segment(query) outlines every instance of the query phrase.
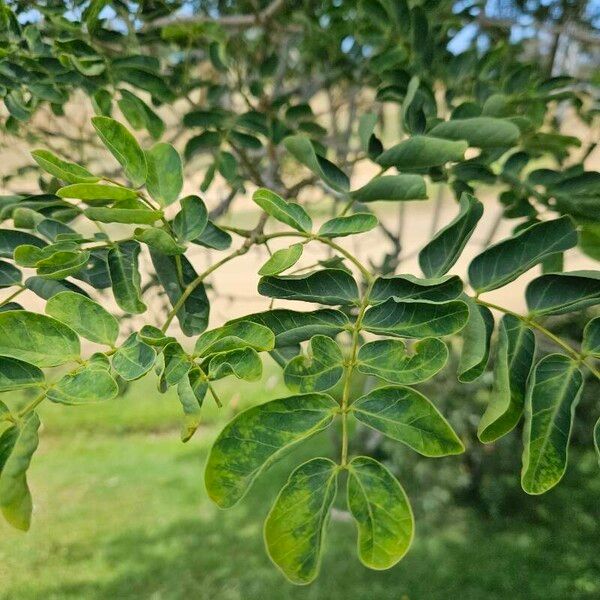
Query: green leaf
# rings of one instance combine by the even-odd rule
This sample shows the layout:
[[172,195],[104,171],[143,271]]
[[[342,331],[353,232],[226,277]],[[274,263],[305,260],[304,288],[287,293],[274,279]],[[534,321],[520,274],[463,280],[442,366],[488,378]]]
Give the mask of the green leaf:
[[113,368],[118,375],[126,381],[130,381],[138,379],[144,375],[151,369],[155,362],[156,358],[156,353],[155,349],[139,339],[136,333],[132,333],[125,341],[113,356],[112,363]]
[[119,391],[117,384],[104,365],[100,365],[92,363],[64,376],[47,390],[47,397],[54,402],[69,405],[81,405],[110,400],[116,397]]
[[10,391],[18,389],[36,387],[41,386],[45,380],[43,372],[36,366],[23,361],[7,357],[0,357],[0,392]]
[[369,303],[374,304],[383,302],[391,298],[397,301],[404,300],[420,300],[432,302],[444,302],[455,299],[462,294],[463,284],[459,276],[449,276],[432,279],[420,279],[409,274],[389,277],[378,277],[375,281],[369,296]]
[[488,406],[478,426],[478,438],[485,443],[490,443],[511,431],[518,423],[523,412],[528,381],[535,356],[535,348],[536,344],[533,332],[518,319],[510,315],[505,315],[500,322],[499,336],[497,352],[494,368],[494,378]]
[[333,337],[350,326],[348,317],[340,311],[331,309],[320,309],[315,311],[303,312],[286,309],[276,309],[258,313],[251,314],[232,322],[249,321],[263,325],[271,330],[275,336],[275,347],[285,347],[292,346],[309,339],[314,335],[321,334]]
[[442,165],[448,162],[456,162],[464,160],[464,154],[468,147],[467,143],[463,141],[454,141],[428,136],[415,135],[385,151],[377,157],[377,163],[385,168],[395,167],[400,170],[428,168]]
[[84,296],[70,291],[65,291],[55,295],[47,302],[45,310],[47,314],[66,324],[77,333],[88,340],[101,344],[113,346],[119,334],[119,324],[116,318],[99,304]]
[[[193,281],[197,279],[198,275],[189,261],[183,254],[179,258],[181,266],[182,283],[178,274],[178,266],[175,258],[157,253],[151,250],[151,257],[157,276],[167,295],[172,306],[178,302],[187,286]],[[195,287],[193,292],[189,294],[181,307],[176,314],[182,332],[187,336],[198,335],[206,329],[209,320],[210,306],[203,283]]]
[[268,553],[273,562],[292,583],[303,585],[312,582],[317,576],[320,568],[321,552],[330,510],[336,495],[338,466],[331,460],[324,458],[316,458],[306,462],[293,471],[285,485],[281,490],[265,521],[264,537]]
[[347,192],[349,189],[349,178],[340,169],[324,157],[317,154],[313,145],[308,137],[300,134],[286,137],[283,141],[285,147],[290,154],[297,160],[308,168],[316,175],[324,181],[329,187],[338,192]]
[[56,192],[59,197],[79,199],[88,202],[94,203],[98,201],[115,201],[136,200],[138,196],[135,190],[121,186],[91,183],[77,183],[75,184],[66,186],[61,188]]
[[536,495],[546,492],[558,483],[566,470],[569,441],[573,424],[574,412],[583,388],[583,375],[574,362],[564,355],[552,354],[543,358],[536,366],[527,390],[525,418],[523,462],[521,481],[524,492]]
[[192,243],[216,250],[224,250],[230,247],[232,242],[231,236],[225,231],[217,226],[211,221],[209,219],[202,233],[196,238],[192,240]]
[[303,207],[296,203],[288,202],[270,190],[263,188],[259,188],[254,193],[252,197],[253,201],[269,215],[301,232],[309,232],[312,228],[312,220]]
[[58,251],[36,262],[37,274],[45,278],[61,280],[70,275],[76,274],[81,271],[89,261],[90,255],[90,251]]
[[234,505],[244,496],[255,479],[287,449],[325,429],[331,424],[338,405],[331,397],[325,394],[314,394],[297,395],[275,400],[250,408],[236,416],[222,431],[213,445],[209,456],[205,474],[205,481],[208,494],[215,503],[222,508],[228,508]]
[[390,568],[403,558],[412,543],[414,532],[414,518],[407,495],[397,480],[382,464],[371,458],[363,456],[353,458],[348,467],[347,500],[350,511],[357,524],[358,530],[358,544],[357,549],[359,558],[364,565],[372,569],[382,570]]
[[163,134],[165,129],[165,125],[162,119],[142,100],[127,90],[120,89],[121,98],[118,102],[119,107],[127,120],[133,128],[137,130],[146,128],[153,139],[159,139]]
[[171,204],[177,200],[182,189],[183,185],[183,170],[180,156],[177,151],[171,144],[165,143],[157,143],[150,150],[145,153],[147,165],[147,177],[146,186],[151,196],[163,207]]
[[419,253],[419,265],[426,277],[438,277],[445,274],[456,262],[460,256],[466,244],[471,237],[479,220],[483,214],[483,204],[472,195],[463,192],[460,199],[458,215],[446,226],[436,233],[433,238]]
[[153,227],[147,228],[136,228],[134,235],[135,239],[145,244],[156,251],[169,256],[176,256],[184,253],[186,248],[178,244],[165,229]]
[[41,149],[30,152],[37,164],[43,169],[60,180],[73,184],[84,183],[93,183],[99,181],[100,178],[95,176],[86,169],[76,164],[62,159],[49,150]]
[[69,327],[51,317],[26,311],[8,311],[0,313],[0,356],[12,357],[43,368],[61,365],[65,363],[79,359],[80,351],[80,344],[76,333]]
[[174,341],[167,344],[163,349],[164,367],[161,376],[161,381],[167,388],[178,384],[181,380],[188,372],[192,365],[190,358],[183,348],[178,342]]
[[0,288],[4,288],[13,286],[21,283],[22,278],[22,274],[20,270],[16,267],[9,263],[5,261],[0,261]]
[[163,217],[162,211],[149,209],[142,204],[136,201],[130,205],[123,203],[118,204],[111,208],[103,207],[94,207],[85,209],[84,213],[90,220],[105,223],[140,224],[152,225]]
[[39,442],[38,433],[40,422],[36,412],[31,412],[20,425],[16,428],[14,440],[10,454],[4,464],[0,477],[0,508],[6,520],[13,526],[26,532],[30,526],[32,507],[32,500],[27,481],[26,473]]
[[325,222],[320,228],[318,234],[319,236],[329,238],[342,237],[366,232],[371,230],[378,225],[378,220],[375,215],[368,213],[358,213],[348,216],[336,217]]
[[88,295],[79,287],[67,280],[63,280],[59,281],[50,279],[46,279],[36,276],[29,277],[24,283],[26,287],[40,297],[47,300],[56,294],[65,291],[74,291],[87,297]]
[[556,273],[543,275],[535,279],[528,284],[526,291],[527,306],[532,316],[564,314],[600,304],[600,273],[596,271],[576,271],[567,273]]
[[473,259],[469,266],[469,277],[472,287],[479,293],[495,289],[503,286],[512,281],[550,255],[574,247],[577,243],[577,233],[571,219],[565,216],[555,220],[538,223],[523,230],[516,235],[500,242],[490,247]]
[[118,244],[110,248],[107,258],[114,297],[119,307],[127,313],[140,314],[146,311],[146,307],[141,298],[141,277],[139,271],[139,254],[141,249],[139,243],[132,241],[126,241]]
[[181,431],[181,438],[182,442],[187,442],[193,435],[199,426],[201,419],[201,409],[205,395],[208,389],[208,384],[204,379],[200,369],[196,367],[191,369],[179,382],[177,388],[177,392],[184,414],[184,421]]
[[437,338],[426,338],[415,343],[410,354],[403,341],[390,339],[369,342],[360,347],[357,358],[357,367],[360,372],[372,375],[396,384],[413,384],[428,380],[443,368],[447,361],[449,354],[446,344]]
[[248,347],[237,349],[212,355],[208,363],[208,377],[212,380],[219,379],[231,375],[233,375],[239,379],[250,381],[257,381],[262,375],[262,363],[258,354],[253,348]]
[[583,334],[582,351],[586,354],[588,354],[597,358],[600,358],[600,317],[596,317],[588,322],[585,327]]
[[453,140],[466,140],[470,146],[483,148],[510,147],[516,145],[520,137],[520,129],[509,120],[491,117],[474,117],[463,119],[456,119],[440,123],[432,128],[429,132],[430,135]]
[[99,116],[92,117],[92,123],[99,136],[104,144],[123,167],[127,177],[135,187],[139,187],[145,183],[148,171],[145,155],[134,136],[121,124],[115,120],[109,117]]
[[178,239],[184,243],[199,238],[207,226],[208,220],[208,213],[205,204],[198,196],[191,195],[181,199],[181,209],[175,217],[173,221],[173,230]]
[[468,306],[462,301],[453,301],[442,303],[434,303],[417,301],[399,302],[390,299],[367,310],[363,320],[363,327],[370,332],[385,335],[416,338],[437,337],[454,334],[461,330],[466,325],[468,318]]
[[297,356],[288,362],[284,370],[284,378],[286,386],[292,391],[302,393],[324,391],[336,385],[342,376],[344,370],[343,363],[344,357],[337,343],[329,337],[322,335],[315,335],[310,340],[310,350],[308,356]]
[[341,269],[324,269],[304,275],[292,276],[267,276],[260,279],[258,286],[258,291],[261,295],[274,298],[312,302],[328,305],[336,305],[357,304],[359,300],[359,294],[357,285],[351,274]]
[[204,357],[214,354],[248,347],[260,351],[269,351],[273,349],[275,340],[273,332],[267,327],[250,321],[240,320],[203,333],[196,342],[193,355],[200,357]]
[[301,258],[304,246],[300,243],[296,243],[287,248],[282,249],[275,251],[272,255],[263,265],[259,270],[257,274],[266,276],[271,275],[277,275],[291,267]]
[[402,175],[384,176],[380,176],[373,179],[364,186],[356,190],[351,193],[351,198],[357,201],[365,203],[377,201],[398,201],[428,199],[425,181],[422,176],[415,174],[400,174]]
[[476,303],[469,297],[464,295],[460,298],[467,303],[469,310],[469,317],[466,325],[462,332],[462,346],[458,368],[458,380],[464,383],[473,381],[482,375],[485,370],[489,360],[491,340],[494,328],[494,319],[490,310],[486,307]]
[[160,329],[154,326],[146,324],[142,328],[138,333],[138,338],[142,341],[151,346],[162,347],[175,340],[173,337],[168,336]]
[[47,245],[46,242],[38,237],[26,232],[6,229],[0,229],[0,257],[13,259],[15,249],[22,245],[30,245],[41,248]]
[[401,386],[387,386],[373,390],[360,398],[351,405],[351,412],[359,421],[393,439],[400,441],[424,456],[437,457],[463,453],[464,446],[445,418],[425,396],[413,389]]

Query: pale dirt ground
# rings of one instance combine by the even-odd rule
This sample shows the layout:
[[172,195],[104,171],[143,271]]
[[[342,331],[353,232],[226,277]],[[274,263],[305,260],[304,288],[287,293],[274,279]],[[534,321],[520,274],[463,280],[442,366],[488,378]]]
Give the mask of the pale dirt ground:
[[[258,270],[269,256],[264,248],[255,248],[246,255],[231,261],[212,275],[209,280],[214,289],[209,292],[212,303],[211,326],[217,326],[228,319],[268,309],[270,300],[257,294]],[[404,203],[402,238],[404,258],[397,273],[411,273],[421,276],[416,253],[431,237],[431,225],[435,202],[429,201]],[[469,261],[479,252],[500,211],[496,188],[484,187],[477,194],[485,205],[485,212],[472,239],[451,272],[465,277]],[[372,261],[379,263],[384,253],[389,250],[389,243],[378,231],[374,231],[351,238],[340,238],[339,243],[365,262]],[[16,166],[31,164],[27,151],[40,146],[40,142],[17,140],[0,132],[0,174],[9,172]],[[518,311],[525,310],[524,288],[540,271],[538,266],[503,289],[486,294],[485,299]],[[236,198],[232,217],[222,222],[250,228],[255,224],[259,214],[250,198],[251,188],[247,196]],[[226,254],[192,246],[188,256],[199,273]],[[379,202],[371,205],[382,222],[393,231],[398,231],[398,204]],[[74,135],[89,122],[89,113],[80,105],[70,121],[61,121],[65,134]],[[313,264],[318,260],[330,256],[329,249],[315,242],[305,247],[303,256],[297,267]],[[566,256],[565,270],[596,268],[596,264],[575,249]],[[143,322],[163,323],[164,316],[160,300],[149,293],[146,298],[149,308]],[[456,204],[449,192],[445,192],[437,229],[448,223],[457,214]],[[353,189],[365,183],[376,173],[372,165],[361,163],[355,167],[352,182]],[[203,164],[197,164],[187,175],[184,193],[196,193],[204,172]],[[576,135],[586,140],[592,139],[595,134],[573,118],[565,122],[564,133]],[[88,164],[99,163],[112,169],[117,165],[100,150],[84,150],[84,159]],[[23,294],[18,300],[28,309],[42,311],[44,303],[31,294]],[[216,205],[226,192],[215,185],[204,198],[209,208]],[[510,235],[517,221],[504,221],[496,232],[495,241]],[[589,157],[585,166],[589,169],[600,169],[600,148]],[[292,307],[302,310],[311,310],[311,304],[276,301],[275,307]],[[269,244],[272,251],[297,241],[287,238],[274,240]],[[36,191],[35,181],[30,179],[17,188],[32,192]],[[108,291],[100,299],[107,308],[116,308]],[[114,227],[115,238],[127,236],[128,227]],[[146,279],[150,261],[146,258],[142,260],[142,275]],[[13,193],[16,186],[12,183],[4,189],[0,188],[0,194]],[[267,230],[275,230],[279,228],[277,223],[270,222]],[[313,196],[308,199],[320,206],[322,201]],[[60,145],[61,141],[50,138],[48,144]],[[315,219],[315,230],[326,217]],[[233,249],[243,241],[234,237]],[[431,188],[429,196],[434,199],[437,191]],[[41,126],[45,125],[44,116],[40,114]],[[131,321],[126,329],[136,326]],[[182,147],[181,138],[175,145]],[[1,297],[9,295],[4,290]]]

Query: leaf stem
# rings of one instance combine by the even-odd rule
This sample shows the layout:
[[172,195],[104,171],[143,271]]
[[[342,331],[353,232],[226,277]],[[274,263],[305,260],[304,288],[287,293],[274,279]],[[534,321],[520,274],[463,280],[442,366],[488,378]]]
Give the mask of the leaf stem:
[[587,367],[596,378],[600,379],[600,372],[586,361],[586,357],[558,336],[534,320],[529,317],[522,315],[511,310],[493,303],[485,301],[477,297],[473,298],[476,303],[515,317],[538,331],[551,340],[560,347],[575,360]]
[[22,418],[30,412],[34,410],[46,397],[46,388],[40,395],[39,395],[31,402],[21,409],[17,414],[18,418]]
[[341,459],[340,464],[344,469],[348,462],[348,410],[350,395],[351,378],[355,368],[358,350],[362,321],[368,305],[370,292],[373,286],[374,279],[371,279],[362,299],[357,317],[352,332],[352,341],[351,345],[350,358],[345,368],[344,375],[344,383],[341,402],[342,434],[342,438]]

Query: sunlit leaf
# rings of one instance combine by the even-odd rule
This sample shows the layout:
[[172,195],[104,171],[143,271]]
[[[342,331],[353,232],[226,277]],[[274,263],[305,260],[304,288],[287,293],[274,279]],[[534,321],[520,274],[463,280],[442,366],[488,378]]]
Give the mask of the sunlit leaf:
[[97,364],[84,365],[74,372],[66,375],[60,379],[47,390],[47,397],[53,402],[70,405],[80,405],[109,400],[117,396],[119,390],[116,382],[105,367]]
[[179,382],[177,388],[177,392],[184,414],[184,421],[181,431],[181,441],[186,442],[190,439],[197,429],[200,423],[201,417],[201,409],[205,395],[208,389],[208,385],[204,379],[199,368],[192,368]]
[[415,135],[385,151],[377,157],[377,163],[386,168],[395,167],[401,170],[408,169],[427,168],[444,164],[448,162],[462,161],[468,146],[465,141],[454,141],[428,136]]
[[262,363],[256,351],[251,346],[238,349],[232,350],[215,354],[209,359],[208,366],[208,375],[211,380],[219,379],[229,375],[233,375],[239,379],[243,379],[249,381],[257,381],[262,375]]
[[469,145],[482,148],[511,147],[517,144],[520,136],[520,129],[509,120],[490,117],[475,117],[464,119],[455,119],[443,122],[435,126],[429,131],[430,135],[453,140],[466,140]]
[[154,250],[169,256],[176,256],[184,253],[186,248],[178,244],[168,232],[164,228],[150,227],[148,228],[136,228],[134,235],[136,240],[146,244]]
[[240,320],[206,332],[200,335],[195,345],[194,354],[200,357],[208,356],[212,354],[234,350],[249,347],[259,351],[268,351],[273,349],[274,345],[274,333],[267,327],[250,321]]
[[60,188],[56,193],[59,197],[66,198],[73,198],[92,203],[99,201],[103,203],[107,201],[118,201],[133,200],[137,199],[137,192],[132,189],[120,186],[94,183],[77,183]]
[[425,181],[422,176],[414,174],[400,174],[402,175],[382,176],[376,177],[364,186],[352,192],[351,197],[355,200],[365,203],[377,201],[392,201],[419,200],[428,198]]
[[62,159],[49,150],[39,149],[31,152],[34,159],[42,169],[61,180],[71,184],[84,183],[94,183],[100,179],[95,176],[86,169],[77,164]]

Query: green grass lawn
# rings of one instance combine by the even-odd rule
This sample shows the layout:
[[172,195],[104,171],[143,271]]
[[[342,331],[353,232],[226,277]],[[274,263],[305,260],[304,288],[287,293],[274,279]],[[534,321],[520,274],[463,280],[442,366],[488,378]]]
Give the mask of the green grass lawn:
[[[207,399],[206,423],[187,445],[179,441],[179,405],[174,395],[158,396],[151,377],[131,387],[123,397],[107,404],[84,408],[43,405],[41,412],[45,424],[29,476],[36,506],[31,531],[25,535],[0,522],[0,598],[24,600],[79,598],[87,600],[141,598],[164,599],[395,599],[591,599],[600,598],[600,474],[593,455],[574,456],[567,478],[556,490],[541,498],[522,498],[526,510],[492,520],[471,509],[450,503],[442,510],[428,510],[416,501],[423,492],[410,480],[403,482],[417,509],[417,534],[412,550],[398,566],[386,572],[371,572],[360,565],[355,552],[355,530],[352,522],[331,521],[320,578],[313,585],[299,589],[286,583],[267,558],[262,545],[262,523],[277,490],[295,464],[307,457],[331,451],[328,437],[315,438],[271,469],[240,505],[223,512],[208,501],[203,484],[203,470],[208,448],[225,421]],[[219,389],[228,402],[225,417],[249,404],[276,397],[282,389],[270,377],[252,386],[224,382]]]

